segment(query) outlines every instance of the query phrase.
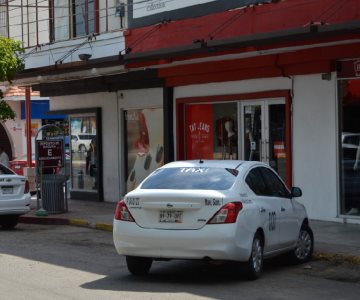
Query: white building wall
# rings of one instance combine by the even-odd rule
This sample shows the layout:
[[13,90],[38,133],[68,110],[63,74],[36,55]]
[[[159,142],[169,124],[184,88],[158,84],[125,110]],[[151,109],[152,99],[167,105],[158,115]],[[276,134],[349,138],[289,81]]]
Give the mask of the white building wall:
[[[80,61],[79,54],[90,54],[92,59],[97,59],[111,56],[115,56],[125,49],[125,40],[122,31],[117,31],[115,32],[105,33],[98,36],[84,45],[61,62],[66,63]],[[88,38],[85,37],[79,37],[81,38],[57,42],[53,44],[44,45],[25,59],[25,68],[27,69],[51,66],[64,55],[82,43]],[[27,52],[32,51],[29,48]]]
[[291,79],[287,78],[270,78],[268,79],[259,79],[238,81],[218,83],[214,83],[198,85],[192,85],[181,87],[175,88],[174,93],[174,98],[193,97],[197,97],[213,95],[218,95],[239,94],[256,92],[265,91],[269,91],[285,89],[291,89]]
[[301,76],[296,77],[294,84],[293,115],[293,181],[294,185],[301,187],[303,191],[303,196],[300,201],[305,204],[310,218],[325,220],[336,220],[338,209],[337,152],[337,143],[336,139],[337,133],[336,98],[336,86],[335,73],[330,81],[321,79],[321,75]]
[[103,155],[103,173],[104,195],[104,200],[108,202],[117,202],[124,193],[125,178],[123,177],[124,171],[122,145],[124,138],[122,135],[122,111],[126,109],[149,108],[162,107],[163,91],[161,87],[154,89],[133,90],[119,91],[116,93],[100,93],[54,97],[50,101],[50,110],[59,110],[100,107],[102,110],[102,133]]

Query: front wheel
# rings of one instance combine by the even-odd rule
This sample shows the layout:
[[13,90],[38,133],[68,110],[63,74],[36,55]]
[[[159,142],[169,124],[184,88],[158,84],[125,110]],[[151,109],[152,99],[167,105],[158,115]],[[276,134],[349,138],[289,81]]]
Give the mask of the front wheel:
[[130,256],[126,256],[126,259],[127,267],[130,273],[132,273],[134,275],[146,275],[149,271],[151,267],[152,263],[152,259],[150,258],[140,257]]
[[310,227],[308,226],[302,226],[300,230],[298,238],[295,249],[290,253],[291,257],[293,263],[297,264],[304,263],[310,260],[312,256],[314,246],[314,242],[313,233]]

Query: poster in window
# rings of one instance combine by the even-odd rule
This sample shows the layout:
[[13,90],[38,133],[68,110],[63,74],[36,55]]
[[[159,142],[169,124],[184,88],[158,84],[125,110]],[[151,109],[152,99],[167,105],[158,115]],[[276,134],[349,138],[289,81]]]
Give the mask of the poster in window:
[[206,105],[189,105],[185,107],[185,121],[186,159],[213,159],[214,147],[213,134],[214,136],[213,113],[213,109],[212,105]]
[[136,188],[138,184],[157,168],[164,164],[163,130],[163,109],[144,109],[128,110],[125,112],[126,132],[127,162],[128,166],[127,171],[127,190],[128,192]]

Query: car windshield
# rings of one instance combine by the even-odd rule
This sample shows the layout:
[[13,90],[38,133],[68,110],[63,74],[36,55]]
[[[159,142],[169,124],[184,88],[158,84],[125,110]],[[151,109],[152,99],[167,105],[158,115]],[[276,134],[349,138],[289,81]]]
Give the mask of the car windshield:
[[214,190],[227,190],[231,188],[235,181],[238,171],[234,169],[199,167],[185,167],[181,168],[167,168],[159,169],[146,179],[141,186],[141,189],[174,189],[178,190],[189,189]]
[[15,173],[13,171],[1,164],[0,165],[0,175],[14,175]]

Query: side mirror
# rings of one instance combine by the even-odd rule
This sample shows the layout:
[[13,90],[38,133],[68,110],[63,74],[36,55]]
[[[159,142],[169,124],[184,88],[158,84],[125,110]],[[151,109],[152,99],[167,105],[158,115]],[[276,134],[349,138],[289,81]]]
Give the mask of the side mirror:
[[291,195],[293,198],[297,197],[301,197],[302,195],[302,190],[300,188],[296,187],[292,187],[291,191]]

